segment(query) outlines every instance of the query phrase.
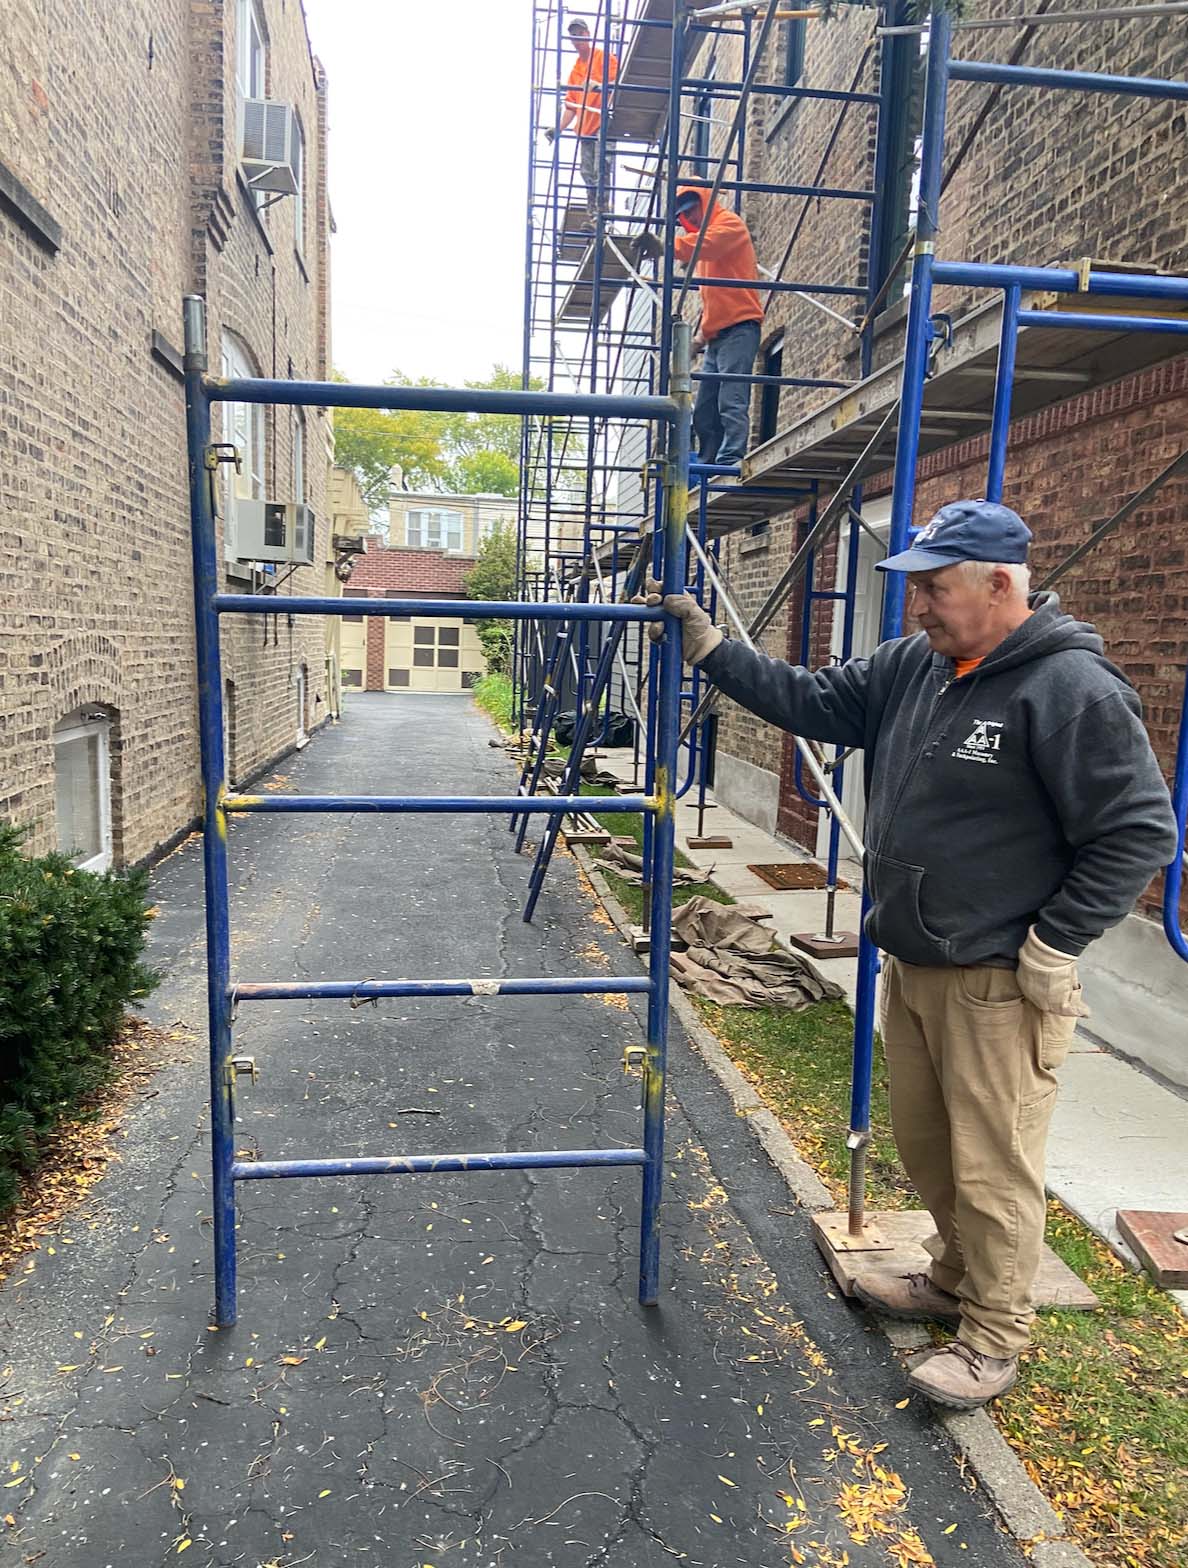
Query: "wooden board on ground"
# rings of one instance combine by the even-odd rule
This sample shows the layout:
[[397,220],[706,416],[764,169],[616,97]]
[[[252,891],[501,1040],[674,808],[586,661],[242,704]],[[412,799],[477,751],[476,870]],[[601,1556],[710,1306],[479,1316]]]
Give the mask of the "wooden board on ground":
[[1117,1215],[1118,1230],[1157,1284],[1168,1289],[1188,1289],[1188,1212],[1133,1210],[1118,1210]]
[[596,846],[603,847],[611,843],[611,834],[603,830],[564,829],[564,834],[567,845]]
[[827,960],[833,958],[854,958],[859,952],[859,939],[855,932],[835,932],[831,938],[819,933],[792,933],[786,939],[790,946],[818,960]]
[[733,848],[733,839],[725,834],[699,836],[693,835],[688,836],[686,840],[687,846],[691,849],[723,849],[728,850]]
[[[931,1260],[923,1245],[935,1228],[927,1211],[906,1210],[878,1212],[866,1216],[879,1244],[879,1250],[864,1251],[836,1249],[828,1240],[829,1230],[838,1226],[844,1234],[847,1218],[844,1212],[813,1215],[813,1235],[843,1293],[853,1297],[855,1277],[859,1274],[896,1276],[926,1270]],[[1097,1297],[1051,1249],[1045,1246],[1035,1287],[1036,1308],[1058,1307],[1064,1310],[1094,1310],[1100,1305]]]
[[[811,861],[804,862],[751,864],[746,868],[770,886],[782,891],[820,890],[828,886],[827,869]],[[836,886],[839,891],[847,891],[847,885],[839,879]]]

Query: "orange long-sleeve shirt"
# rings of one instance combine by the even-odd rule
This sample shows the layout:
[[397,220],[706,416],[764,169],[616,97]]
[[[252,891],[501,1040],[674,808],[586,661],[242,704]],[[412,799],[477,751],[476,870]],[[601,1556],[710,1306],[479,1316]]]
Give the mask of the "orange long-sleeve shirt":
[[[758,280],[758,272],[752,239],[746,225],[739,216],[713,202],[695,269],[695,276]],[[757,290],[742,288],[723,288],[710,285],[701,287],[701,334],[708,342],[737,322],[763,319],[764,307]],[[674,252],[679,261],[686,262],[693,255],[697,235],[678,228],[674,237]],[[702,203],[698,225],[708,193],[695,185],[678,188],[678,196],[692,190]]]
[[568,79],[569,90],[566,95],[566,104],[577,111],[575,130],[578,137],[593,137],[599,134],[602,109],[602,93],[598,89],[617,79],[618,61],[614,53],[609,56],[608,68],[604,66],[604,52],[594,47],[588,60],[576,59]]

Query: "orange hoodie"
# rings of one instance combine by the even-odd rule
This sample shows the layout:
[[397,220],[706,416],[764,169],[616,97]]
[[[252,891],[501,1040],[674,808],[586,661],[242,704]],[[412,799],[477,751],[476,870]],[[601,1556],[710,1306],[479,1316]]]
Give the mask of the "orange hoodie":
[[593,48],[588,60],[576,59],[568,79],[569,90],[566,95],[566,103],[577,111],[576,134],[580,137],[593,137],[599,134],[603,95],[598,90],[609,80],[613,84],[617,78],[618,62],[614,54],[609,55],[609,72],[604,67],[603,50]]
[[[695,276],[758,280],[758,272],[752,240],[746,225],[738,215],[718,205],[715,200],[711,208],[695,270]],[[738,322],[763,319],[764,309],[757,290],[703,286],[700,290],[702,313],[700,332],[707,342]],[[696,233],[685,232],[678,224],[674,238],[675,256],[686,263],[695,249]],[[680,186],[678,196],[690,190],[700,198],[702,215],[707,191],[695,186]]]

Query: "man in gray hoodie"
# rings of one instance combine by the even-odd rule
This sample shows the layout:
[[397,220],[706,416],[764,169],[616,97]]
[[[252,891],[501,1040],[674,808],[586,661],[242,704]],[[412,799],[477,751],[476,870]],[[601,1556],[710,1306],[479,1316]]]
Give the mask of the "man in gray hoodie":
[[866,932],[884,953],[879,1021],[888,1065],[894,1135],[906,1169],[936,1223],[929,1273],[856,1282],[863,1303],[894,1318],[940,1321],[958,1330],[956,1339],[916,1361],[909,1384],[941,1405],[970,1410],[1009,1390],[1030,1335],[1032,1287],[1041,1256],[1045,1215],[1044,1153],[1057,1079],[1083,1008],[1075,960],[1088,944],[1127,915],[1151,879],[1176,853],[1178,835],[1167,789],[1143,726],[1139,699],[1091,626],[1062,613],[1054,593],[1030,594],[1026,559],[1031,533],[1016,513],[996,503],[966,499],[943,507],[908,549],[879,565],[908,575],[906,606],[922,630],[881,644],[872,655],[814,672],[766,657],[724,637],[689,595],[669,596],[663,606],[682,620],[684,656],[727,695],[770,722],[803,737],[864,749],[866,800],[864,878],[871,903]]

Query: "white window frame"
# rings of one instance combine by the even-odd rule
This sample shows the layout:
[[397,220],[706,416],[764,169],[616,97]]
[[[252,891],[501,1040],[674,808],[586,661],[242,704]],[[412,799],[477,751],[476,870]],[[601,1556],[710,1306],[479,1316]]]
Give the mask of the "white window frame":
[[[464,514],[460,511],[441,508],[419,508],[407,510],[405,514],[405,545],[412,548],[443,550],[447,552],[460,553],[463,547],[464,531]],[[413,540],[414,520],[417,539]]]
[[[223,440],[233,443],[241,453],[241,472],[232,464],[223,465],[225,474],[224,503],[224,558],[229,563],[238,562],[237,544],[238,536],[236,507],[238,499],[260,499],[264,497],[267,448],[267,436],[264,405],[228,403],[223,404],[225,410]],[[222,337],[221,368],[223,377],[233,379],[251,378],[259,375],[247,347],[235,334],[225,330]]]
[[[267,33],[259,0],[237,0],[236,19],[236,47],[235,51],[237,95],[236,102],[236,163],[243,147],[245,99],[264,99],[267,95],[267,66],[268,46]],[[251,199],[258,212],[267,202],[267,193],[251,188]]]
[[292,440],[292,482],[294,503],[301,504],[306,500],[305,449],[305,423],[303,411],[295,407],[293,411]]
[[[53,738],[55,757],[55,794],[57,781],[57,760],[59,751],[67,746],[87,743],[93,738],[97,738],[97,810],[100,847],[94,855],[73,857],[78,869],[100,873],[112,866],[112,837],[110,767],[110,719],[101,713],[88,716],[80,714],[67,716],[55,729]],[[70,855],[76,846],[60,845],[61,851]]]
[[267,36],[261,9],[257,0],[238,0],[237,9],[236,74],[240,111],[240,123],[242,129],[242,105],[245,99],[262,99],[266,97],[267,85]]
[[296,181],[297,188],[293,198],[294,244],[298,256],[303,259],[305,255],[305,203],[306,151],[304,131],[299,117],[295,115],[296,141],[295,145],[297,158]]

